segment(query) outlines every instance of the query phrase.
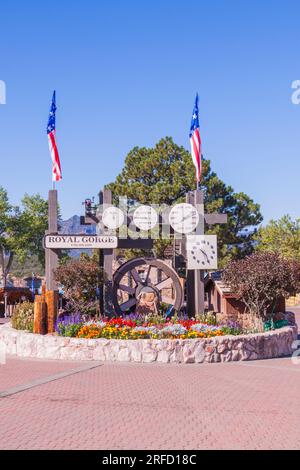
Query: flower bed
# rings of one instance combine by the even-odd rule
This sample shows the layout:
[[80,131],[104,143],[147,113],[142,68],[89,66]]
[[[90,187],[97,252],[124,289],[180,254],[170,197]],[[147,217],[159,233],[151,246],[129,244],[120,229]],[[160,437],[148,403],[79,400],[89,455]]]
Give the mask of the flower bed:
[[289,355],[293,352],[293,344],[297,337],[297,326],[287,326],[274,331],[236,336],[228,335],[190,339],[140,339],[134,340],[110,339],[102,338],[92,339],[72,337],[65,337],[51,334],[45,335],[40,335],[14,329],[8,324],[0,326],[0,343],[4,344],[7,354],[19,356],[19,357],[78,361],[82,360],[135,362],[186,363],[203,363],[237,361],[264,359]]
[[91,339],[101,338],[112,339],[132,340],[143,339],[181,339],[204,338],[209,338],[217,336],[223,336],[227,334],[238,335],[242,333],[241,327],[237,324],[215,325],[202,322],[198,320],[185,318],[181,319],[175,318],[171,319],[160,317],[154,317],[148,320],[142,317],[132,315],[124,318],[119,317],[100,321],[83,321],[79,315],[67,316],[59,320],[56,324],[56,331],[61,336]]

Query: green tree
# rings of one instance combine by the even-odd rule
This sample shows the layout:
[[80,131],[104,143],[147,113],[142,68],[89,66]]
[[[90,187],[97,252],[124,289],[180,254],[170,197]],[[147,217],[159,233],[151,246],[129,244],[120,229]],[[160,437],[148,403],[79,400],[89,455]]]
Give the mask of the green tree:
[[[183,201],[187,192],[195,189],[195,171],[190,154],[184,147],[176,145],[170,137],[166,137],[158,142],[154,148],[133,148],[126,157],[124,168],[113,183],[106,186],[113,191],[114,196],[127,196],[129,200],[133,200],[147,204],[171,204]],[[216,233],[218,237],[220,265],[224,265],[230,258],[242,257],[252,252],[253,248],[253,236],[255,232],[255,228],[262,220],[259,206],[250,197],[243,193],[235,193],[232,187],[228,186],[211,170],[210,161],[203,159],[202,191],[204,191],[206,212],[228,213],[228,225],[206,226],[206,233]]]
[[258,232],[255,238],[257,242],[256,250],[263,252],[274,252],[280,254],[283,258],[292,259],[300,261],[300,218],[293,220],[289,215],[285,215],[278,220],[272,220],[264,227],[259,228]]
[[0,187],[0,275],[4,282],[4,286],[6,286],[7,279],[14,257],[22,264],[32,255],[36,255],[40,263],[44,263],[44,250],[42,246],[42,239],[47,227],[48,219],[48,203],[39,195],[30,196],[26,194],[22,200],[21,207],[11,205],[9,201],[7,191]]
[[13,256],[10,245],[10,241],[12,234],[17,234],[17,228],[15,223],[17,218],[17,212],[16,208],[11,205],[9,201],[7,193],[4,188],[0,187],[0,277],[3,281],[4,287],[6,286],[7,278],[13,260]]

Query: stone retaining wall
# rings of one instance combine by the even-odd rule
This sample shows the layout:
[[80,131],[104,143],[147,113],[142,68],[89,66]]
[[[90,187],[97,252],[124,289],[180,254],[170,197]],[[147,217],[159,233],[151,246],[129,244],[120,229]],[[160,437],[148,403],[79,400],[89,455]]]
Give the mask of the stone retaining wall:
[[152,339],[128,340],[86,339],[68,338],[52,335],[38,335],[13,329],[7,324],[0,327],[0,341],[5,342],[7,354],[21,357],[51,359],[113,361],[133,362],[190,363],[240,361],[246,360],[265,359],[290,355],[293,351],[292,344],[297,337],[297,329],[294,325],[277,330],[265,333],[234,336],[227,336],[202,339],[180,339],[176,340],[166,339],[160,340]]

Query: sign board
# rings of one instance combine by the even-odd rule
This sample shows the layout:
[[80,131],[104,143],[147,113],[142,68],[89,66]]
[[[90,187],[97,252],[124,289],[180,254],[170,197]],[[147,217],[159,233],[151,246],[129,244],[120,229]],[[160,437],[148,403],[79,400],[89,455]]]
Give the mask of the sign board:
[[194,270],[203,269],[201,270],[218,269],[217,254],[217,235],[188,235],[186,238],[187,266],[187,270]]
[[54,234],[44,236],[44,248],[53,249],[90,249],[97,248],[110,249],[118,247],[118,240],[116,236],[105,235],[101,236],[97,235],[74,235]]

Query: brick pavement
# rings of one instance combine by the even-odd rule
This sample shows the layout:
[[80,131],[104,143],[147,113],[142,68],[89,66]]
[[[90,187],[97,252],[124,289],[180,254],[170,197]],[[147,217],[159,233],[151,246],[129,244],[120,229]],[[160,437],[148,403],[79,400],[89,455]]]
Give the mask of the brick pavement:
[[[13,387],[26,385],[32,387],[0,399],[0,427],[2,436],[0,449],[190,449],[300,449],[300,365],[294,365],[290,358],[223,364],[104,364],[91,369],[87,363],[19,359],[9,358],[6,365],[0,366],[0,392],[14,392]],[[300,309],[295,309],[296,317],[300,319]],[[59,373],[66,373],[65,377],[57,378]],[[44,384],[36,385],[36,380],[42,380]]]
[[[299,449],[300,445],[300,365],[293,365],[289,358],[240,363],[191,365],[153,364],[108,364],[64,377],[0,399],[0,426],[2,437],[0,448],[5,449]],[[12,383],[28,383],[43,373],[44,378],[62,370],[76,369],[84,364],[78,363],[9,359],[6,366],[0,366],[0,391],[4,391],[4,367],[8,368],[12,377],[16,373],[17,379]]]
[[37,360],[21,358],[14,358],[10,357],[6,364],[0,366],[0,391],[23,384],[29,383],[34,380],[41,379],[63,372],[66,372],[75,368],[77,368],[83,365],[82,363],[74,362],[73,361],[63,362],[47,360]]

